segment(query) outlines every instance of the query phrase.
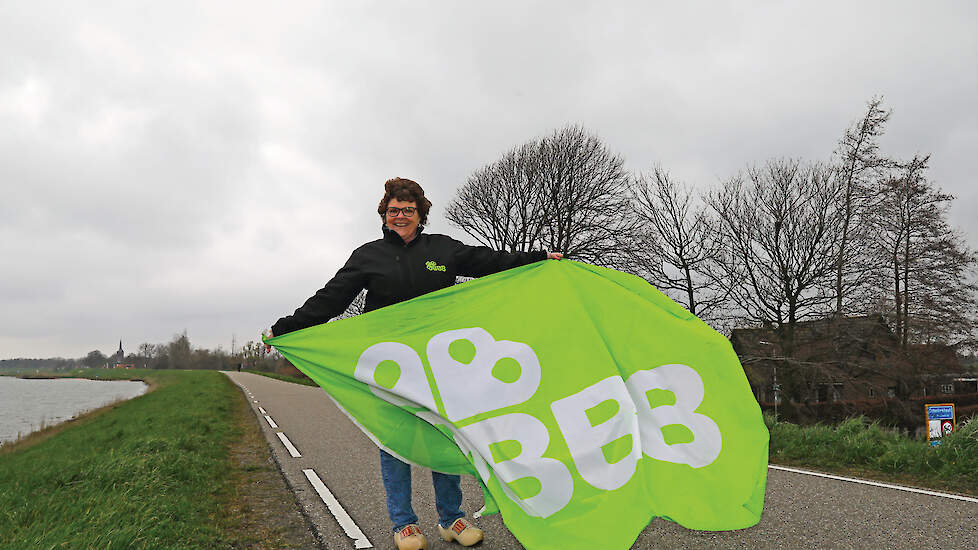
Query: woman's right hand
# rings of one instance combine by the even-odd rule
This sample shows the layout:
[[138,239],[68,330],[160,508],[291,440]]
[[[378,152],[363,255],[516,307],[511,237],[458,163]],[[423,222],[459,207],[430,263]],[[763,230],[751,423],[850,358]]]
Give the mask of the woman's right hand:
[[[272,331],[272,329],[269,329],[266,334],[265,334],[267,338],[271,338],[275,336],[274,335]],[[265,345],[265,352],[268,353],[271,351],[271,345],[267,344],[263,344]]]

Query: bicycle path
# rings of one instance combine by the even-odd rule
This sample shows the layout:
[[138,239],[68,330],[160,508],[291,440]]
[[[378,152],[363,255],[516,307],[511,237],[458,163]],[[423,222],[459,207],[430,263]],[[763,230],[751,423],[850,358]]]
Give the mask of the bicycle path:
[[[664,519],[655,519],[641,534],[632,549],[669,548],[836,548],[840,549],[897,548],[978,549],[978,503],[820,477],[772,468],[769,472],[764,513],[759,524],[746,530],[723,532],[691,531]],[[279,466],[326,549],[393,548],[391,526],[387,517],[377,447],[334,405],[321,388],[285,382],[249,373],[225,372],[247,395]],[[413,467],[414,507],[432,550],[460,548],[457,544],[442,542],[438,536],[430,471]],[[486,534],[485,549],[518,550],[523,548],[496,515],[476,520]],[[462,476],[463,509],[469,516],[482,507],[482,493],[473,477]]]

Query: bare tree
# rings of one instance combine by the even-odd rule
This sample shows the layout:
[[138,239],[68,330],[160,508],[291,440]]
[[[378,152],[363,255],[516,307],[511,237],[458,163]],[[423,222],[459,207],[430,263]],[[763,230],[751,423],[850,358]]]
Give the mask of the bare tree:
[[871,226],[866,219],[870,212],[873,196],[872,187],[882,171],[891,164],[891,160],[879,155],[877,138],[883,134],[892,111],[881,109],[882,98],[874,97],[868,102],[865,114],[848,128],[838,144],[835,154],[842,191],[843,206],[840,235],[836,257],[835,292],[835,313],[840,316],[853,309],[853,303],[865,304],[866,296],[862,292],[869,288],[868,281],[872,268],[865,260],[871,256],[867,253],[872,239]]
[[794,327],[797,322],[824,314],[833,298],[831,286],[843,207],[841,197],[843,190],[833,168],[818,164],[805,165],[793,160],[768,161],[763,167],[747,169],[745,176],[734,177],[710,196],[709,203],[718,218],[717,229],[723,244],[717,265],[729,287],[731,303],[742,320],[774,329],[778,335],[783,356],[791,357],[794,349]]
[[362,290],[354,299],[346,309],[338,316],[330,320],[331,321],[345,319],[357,316],[364,313],[366,301],[366,290]]
[[568,126],[540,140],[532,140],[508,152],[500,159],[474,173],[460,189],[445,211],[447,220],[486,246],[514,251],[523,251],[541,248],[595,264],[613,266],[621,265],[635,221],[628,216],[630,177],[621,158],[613,153],[596,137],[575,126]]
[[599,265],[622,266],[625,256],[622,252],[629,246],[630,236],[636,228],[635,221],[629,217],[629,185],[632,178],[625,169],[623,159],[610,151],[596,136],[588,134],[579,126],[571,126],[558,131],[541,141],[539,155],[539,173],[546,199],[547,222],[543,237],[544,249],[561,252],[571,257]]
[[691,188],[673,178],[661,167],[655,166],[648,176],[640,176],[634,187],[634,208],[639,224],[635,234],[635,245],[630,248],[634,272],[642,276],[659,289],[676,300],[692,313],[705,319],[715,317],[729,294],[729,285],[722,285],[711,268],[718,258],[720,244],[707,208],[694,194]]
[[176,334],[170,342],[166,345],[167,368],[174,369],[186,369],[191,367],[191,359],[192,347],[186,329],[182,333]]
[[456,196],[447,208],[445,215],[449,222],[458,227],[484,245],[495,249],[508,250],[512,252],[527,251],[540,244],[548,215],[548,204],[544,199],[538,174],[539,142],[531,141],[504,154],[502,158],[476,171],[458,191]]
[[973,339],[976,286],[969,278],[976,263],[976,256],[947,222],[947,208],[953,197],[934,188],[925,176],[930,156],[916,156],[900,167],[898,176],[882,181],[878,190],[882,199],[874,212],[878,246],[877,251],[885,268],[878,273],[878,289],[890,297],[883,300],[901,346],[905,351],[913,343],[960,343]]
[[244,364],[245,368],[252,369],[259,369],[263,362],[265,356],[264,347],[262,343],[249,340],[243,345],[239,354],[241,362]]
[[100,350],[93,350],[88,353],[81,361],[82,364],[90,368],[102,367],[106,366],[107,358]]

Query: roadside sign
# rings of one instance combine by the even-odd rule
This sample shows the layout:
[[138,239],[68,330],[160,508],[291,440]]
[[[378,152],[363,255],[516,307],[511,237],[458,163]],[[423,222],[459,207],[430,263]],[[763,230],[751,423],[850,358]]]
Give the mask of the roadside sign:
[[935,446],[940,445],[941,439],[954,431],[955,425],[955,417],[954,404],[929,404],[925,406],[925,413],[927,425],[928,441],[931,446]]

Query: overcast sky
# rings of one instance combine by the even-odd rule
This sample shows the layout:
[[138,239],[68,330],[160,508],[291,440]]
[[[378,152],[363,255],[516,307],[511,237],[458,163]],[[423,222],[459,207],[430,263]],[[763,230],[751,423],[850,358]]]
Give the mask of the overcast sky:
[[971,2],[753,2],[668,3],[550,2],[288,2],[97,2],[10,2],[0,4],[0,358],[82,356],[93,348],[112,353],[121,339],[128,352],[143,342],[163,343],[185,329],[194,345],[229,350],[233,334],[241,344],[299,305],[335,273],[355,247],[380,236],[375,209],[387,178],[401,175],[421,182],[434,205],[428,230],[463,237],[443,219],[444,207],[471,173],[513,147],[573,122],[598,135],[637,172],[659,163],[677,177],[705,189],[748,165],[781,156],[826,161],[846,127],[863,113],[866,101],[879,93],[893,112],[881,149],[896,158],[931,152],[931,179],[956,197],[950,219],[978,249],[978,189],[971,164],[978,154],[978,4]]

